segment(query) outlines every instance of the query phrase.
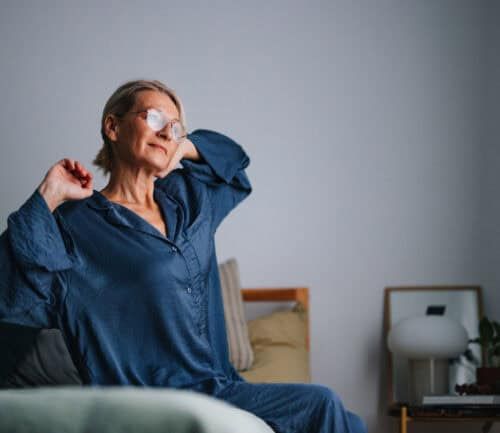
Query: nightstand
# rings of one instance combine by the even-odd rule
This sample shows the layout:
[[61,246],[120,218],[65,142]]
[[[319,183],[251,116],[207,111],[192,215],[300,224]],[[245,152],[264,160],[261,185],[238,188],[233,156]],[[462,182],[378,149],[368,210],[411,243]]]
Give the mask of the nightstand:
[[399,418],[399,433],[408,433],[408,422],[471,422],[482,423],[482,433],[488,433],[494,422],[500,422],[500,406],[465,406],[443,407],[415,406],[400,405],[396,404],[389,408],[389,414],[390,416]]

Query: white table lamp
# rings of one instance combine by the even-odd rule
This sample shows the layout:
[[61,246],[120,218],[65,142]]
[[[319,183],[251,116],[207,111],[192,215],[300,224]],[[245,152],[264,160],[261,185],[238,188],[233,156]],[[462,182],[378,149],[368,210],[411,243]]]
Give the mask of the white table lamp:
[[456,357],[466,350],[468,343],[468,334],[462,324],[446,316],[425,315],[427,316],[417,316],[401,320],[392,327],[388,335],[387,343],[390,351],[410,361],[410,396],[413,403],[421,404],[423,395],[448,394],[449,390],[448,381],[448,359]]

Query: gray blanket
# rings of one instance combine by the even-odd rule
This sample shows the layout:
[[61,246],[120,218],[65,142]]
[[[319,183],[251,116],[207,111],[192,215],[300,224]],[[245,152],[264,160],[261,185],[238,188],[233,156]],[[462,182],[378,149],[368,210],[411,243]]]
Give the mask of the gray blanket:
[[4,390],[0,390],[0,432],[19,433],[60,433],[113,433],[117,432],[142,433],[273,433],[272,429],[255,415],[237,408],[227,403],[208,396],[190,391],[154,388],[124,387],[73,387],[69,387]]

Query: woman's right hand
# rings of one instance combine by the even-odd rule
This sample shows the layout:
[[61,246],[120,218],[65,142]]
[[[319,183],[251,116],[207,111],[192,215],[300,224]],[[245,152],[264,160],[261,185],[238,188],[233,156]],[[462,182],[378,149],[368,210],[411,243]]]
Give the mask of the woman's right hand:
[[93,188],[92,175],[76,160],[66,158],[59,161],[50,168],[39,187],[38,190],[45,200],[51,212],[66,200],[71,200],[82,199],[91,196],[93,192]]

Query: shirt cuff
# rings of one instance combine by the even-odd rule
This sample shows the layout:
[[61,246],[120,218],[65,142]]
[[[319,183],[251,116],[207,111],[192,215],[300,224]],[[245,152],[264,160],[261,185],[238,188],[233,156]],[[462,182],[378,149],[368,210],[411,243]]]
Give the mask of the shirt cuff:
[[[187,138],[194,144],[202,159],[201,161],[196,161],[185,159],[181,160],[182,165],[195,171],[202,170],[207,174],[206,168],[209,168],[211,172],[226,183],[230,183],[237,173],[248,166],[250,161],[249,158],[241,146],[227,136],[210,130],[198,129],[187,135]],[[203,170],[202,165],[208,166]]]

